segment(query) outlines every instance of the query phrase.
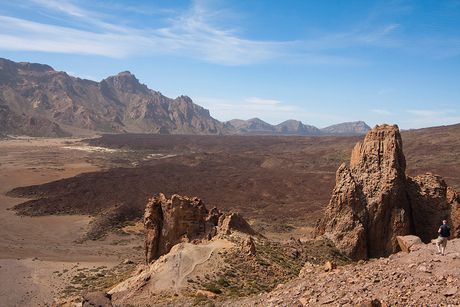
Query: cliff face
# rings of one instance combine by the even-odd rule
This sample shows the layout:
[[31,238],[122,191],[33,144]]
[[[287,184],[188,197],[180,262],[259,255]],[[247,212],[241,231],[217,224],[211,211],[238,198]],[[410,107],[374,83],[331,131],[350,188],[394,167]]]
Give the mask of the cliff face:
[[144,218],[144,247],[146,258],[148,264],[156,258],[169,252],[173,246],[179,243],[198,243],[202,241],[207,241],[218,235],[227,235],[236,230],[252,235],[257,234],[241,216],[235,213],[229,214],[224,214],[220,212],[215,208],[208,211],[205,206],[199,198],[189,198],[184,196],[174,195],[168,200],[162,193],[158,197],[151,198],[146,207]]
[[[102,132],[138,132],[161,133],[202,134],[222,134],[225,130],[219,122],[211,117],[208,111],[193,103],[189,97],[183,96],[173,99],[164,96],[160,93],[149,89],[138,81],[134,75],[126,71],[98,82],[72,77],[63,72],[59,72],[46,65],[26,63],[17,63],[0,58],[0,106],[7,106],[12,113],[17,116],[33,116],[43,118],[58,125],[64,125]],[[6,131],[14,128],[8,122],[2,121],[2,126]]]
[[437,235],[437,229],[444,218],[450,220],[458,237],[458,217],[455,209],[458,205],[458,196],[453,190],[448,188],[440,177],[429,174],[414,178],[406,177],[405,172],[405,159],[402,148],[402,140],[397,126],[382,125],[374,127],[366,136],[363,144],[358,143],[352,152],[349,169],[344,163],[337,171],[335,188],[323,219],[318,222],[315,235],[324,235],[332,240],[341,252],[355,260],[387,256],[400,250],[396,236],[414,234],[420,237],[424,242],[428,242]]

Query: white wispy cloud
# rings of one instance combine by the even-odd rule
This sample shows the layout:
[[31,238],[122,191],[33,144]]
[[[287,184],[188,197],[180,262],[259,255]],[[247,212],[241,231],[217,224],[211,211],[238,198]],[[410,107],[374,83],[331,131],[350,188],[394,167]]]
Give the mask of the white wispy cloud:
[[372,112],[382,115],[391,115],[392,113],[386,110],[382,109],[380,110],[372,110]]
[[402,120],[402,123],[412,128],[419,128],[431,126],[449,125],[453,124],[460,123],[460,116],[456,110],[448,109],[450,110],[407,110],[406,112],[411,115]]
[[256,104],[271,105],[275,105],[281,102],[282,101],[272,100],[266,100],[255,97],[251,97],[251,98],[246,99],[246,101],[252,103]]
[[[280,56],[282,47],[286,43],[257,41],[240,38],[233,33],[232,29],[223,30],[216,27],[207,22],[210,18],[215,18],[216,12],[208,12],[203,6],[201,2],[196,2],[187,14],[168,19],[169,26],[157,28],[137,29],[126,26],[120,26],[104,22],[98,17],[98,13],[88,11],[80,8],[64,0],[60,1],[50,0],[33,0],[35,4],[39,5],[54,12],[59,12],[70,18],[74,19],[82,25],[79,29],[35,22],[23,19],[0,15],[0,26],[2,30],[0,48],[8,50],[20,50],[83,54],[92,54],[118,58],[137,55],[172,55],[191,58],[224,65],[244,65],[257,63]],[[81,30],[81,28],[89,28],[92,30]]]
[[42,51],[46,52],[67,53],[100,55],[117,58],[123,58],[136,51],[135,49],[140,47],[139,40],[143,38],[136,35],[125,35],[118,33],[107,33],[101,34],[63,27],[39,23],[11,17],[0,16],[0,28],[9,34],[0,34],[0,49],[10,50]]
[[193,101],[207,109],[212,110],[211,116],[219,120],[224,121],[238,118],[241,119],[248,119],[257,117],[271,124],[275,125],[289,119],[295,119],[300,120],[305,124],[310,124],[322,128],[335,123],[340,122],[351,121],[346,118],[329,113],[319,113],[300,107],[292,105],[287,105],[279,103],[272,104],[256,103],[247,103],[247,99],[237,100],[222,99],[206,97],[197,97]]
[[[27,0],[40,8],[40,12],[45,16],[50,16],[47,23],[0,15],[0,26],[2,30],[0,38],[0,49],[100,55],[109,57],[120,58],[135,56],[146,56],[169,55],[189,58],[222,65],[249,65],[274,60],[322,65],[368,65],[367,60],[351,55],[330,54],[333,51],[365,46],[370,47],[411,49],[407,45],[421,46],[428,43],[426,39],[420,42],[409,41],[407,44],[401,34],[395,35],[402,27],[396,23],[390,23],[377,26],[369,26],[353,29],[347,32],[326,32],[312,39],[305,38],[291,41],[266,41],[243,38],[239,31],[228,22],[229,16],[236,19],[238,14],[216,7],[214,1],[194,0],[186,12],[180,11],[173,15],[174,10],[160,22],[162,26],[135,28],[126,25],[132,23],[128,20],[120,20],[103,12],[86,9],[74,2],[67,0]],[[442,56],[452,56],[460,53],[460,39],[453,37],[436,37],[435,51],[444,50]],[[122,9],[134,12],[135,8],[130,6]],[[121,9],[116,4],[112,9]],[[54,23],[58,18],[61,23]]]

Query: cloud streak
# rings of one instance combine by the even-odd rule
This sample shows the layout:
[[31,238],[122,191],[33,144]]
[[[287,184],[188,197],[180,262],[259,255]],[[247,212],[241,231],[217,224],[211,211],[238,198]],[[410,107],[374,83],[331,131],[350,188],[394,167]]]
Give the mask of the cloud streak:
[[[218,120],[225,121],[237,118],[246,120],[252,118],[257,117],[273,125],[277,125],[283,121],[290,119],[295,119],[300,120],[304,123],[320,122],[333,123],[347,121],[347,119],[343,117],[328,113],[323,113],[313,112],[304,108],[292,105],[286,105],[278,103],[247,103],[249,99],[237,100],[233,100],[213,98],[199,97],[194,99],[194,102],[208,109],[213,110],[211,115]],[[322,124],[320,128],[327,126]],[[240,117],[244,114],[244,118]],[[260,100],[264,101],[268,100]]]
[[265,100],[255,97],[250,98],[246,99],[246,101],[252,103],[256,104],[269,105],[275,105],[281,102],[282,101],[272,100]]
[[[133,56],[148,56],[169,55],[188,58],[221,65],[234,66],[251,65],[276,60],[322,65],[367,65],[366,61],[355,56],[327,54],[332,51],[364,46],[369,47],[403,48],[403,40],[395,38],[394,34],[401,26],[395,22],[369,30],[357,29],[342,33],[326,33],[316,39],[301,39],[287,42],[250,40],[240,37],[235,29],[223,26],[219,22],[228,11],[210,8],[207,1],[194,1],[188,11],[162,20],[164,26],[152,28],[135,28],[103,21],[104,18],[115,18],[95,11],[87,10],[69,1],[43,0],[29,0],[34,4],[58,18],[73,25],[53,25],[50,20],[46,23],[22,19],[4,15],[0,17],[1,36],[0,49],[7,50],[19,50],[97,55],[115,58],[123,58]],[[460,51],[459,39],[445,39],[436,43],[445,47],[444,55],[457,55]],[[130,22],[122,19],[121,24]],[[133,11],[132,7],[128,10]]]
[[419,128],[432,126],[449,125],[453,123],[460,123],[460,116],[456,110],[407,110],[406,112],[412,115],[411,117],[402,120],[402,122],[413,128]]

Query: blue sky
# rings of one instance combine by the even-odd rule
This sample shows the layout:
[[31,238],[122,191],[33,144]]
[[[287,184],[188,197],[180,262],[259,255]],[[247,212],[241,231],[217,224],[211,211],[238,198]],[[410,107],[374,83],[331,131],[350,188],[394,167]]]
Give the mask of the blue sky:
[[258,117],[271,124],[277,124],[289,119],[295,119],[320,128],[339,123],[362,120],[372,127],[377,124],[397,124],[403,129],[427,127],[460,123],[460,1],[301,1],[247,0],[185,1],[1,0],[0,5],[0,57],[16,61],[44,63],[73,76],[98,81],[127,69],[150,88],[172,98],[186,94],[196,103],[210,110],[211,116],[221,121]]

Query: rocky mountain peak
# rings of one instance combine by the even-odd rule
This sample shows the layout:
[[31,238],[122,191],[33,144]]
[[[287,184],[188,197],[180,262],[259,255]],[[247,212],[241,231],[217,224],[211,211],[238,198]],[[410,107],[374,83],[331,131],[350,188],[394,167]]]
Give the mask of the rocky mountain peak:
[[108,84],[118,92],[135,93],[136,91],[145,92],[148,90],[146,86],[140,83],[138,79],[132,74],[128,71],[123,71],[125,72],[121,72],[115,76],[112,76],[104,80]]
[[17,63],[3,58],[0,58],[0,69],[10,72],[26,71],[41,72],[54,71],[54,69],[48,65],[42,64],[25,62],[21,62]]

